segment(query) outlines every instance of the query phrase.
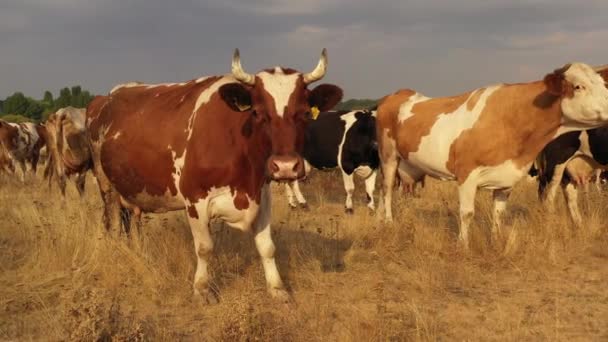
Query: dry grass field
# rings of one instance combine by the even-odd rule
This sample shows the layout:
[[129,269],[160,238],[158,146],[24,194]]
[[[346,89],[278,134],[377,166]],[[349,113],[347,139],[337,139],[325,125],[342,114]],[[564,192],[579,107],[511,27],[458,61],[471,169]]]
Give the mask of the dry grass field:
[[495,340],[608,341],[608,196],[592,191],[581,198],[587,223],[583,230],[573,230],[560,197],[557,214],[547,215],[535,197],[535,184],[521,181],[511,197],[503,238],[497,246],[488,244],[491,215],[490,193],[479,192],[470,253],[457,248],[457,197],[454,184],[428,181],[419,198],[398,198],[395,208],[396,224],[383,224],[365,208],[363,187],[357,184],[354,216],[343,215],[343,190],[338,173],[316,172],[302,188],[310,203],[310,211],[289,210],[281,187],[273,184],[273,226],[279,269],[294,299],[290,305],[276,303],[266,294],[263,273],[251,235],[214,223],[212,230],[216,245],[211,263],[214,286],[219,290],[221,303],[207,307],[193,300],[191,288],[195,261],[190,231],[183,212],[146,216],[140,239],[116,241],[105,236],[101,224],[101,202],[92,176],[88,178],[86,197],[80,199],[70,182],[66,201],[59,196],[56,186],[51,193],[43,182],[30,176],[26,186],[3,175],[0,179],[0,340],[37,341],[41,340],[116,341],[162,340],[167,341],[326,341]]

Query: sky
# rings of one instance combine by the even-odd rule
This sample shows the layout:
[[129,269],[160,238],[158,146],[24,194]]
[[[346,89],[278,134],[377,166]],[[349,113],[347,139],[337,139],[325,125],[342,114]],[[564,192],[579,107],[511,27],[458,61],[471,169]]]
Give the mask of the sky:
[[306,73],[314,68],[323,47],[328,49],[329,62],[328,73],[321,82],[334,83],[344,88],[346,98],[378,98],[401,88],[413,88],[429,96],[448,96],[495,83],[523,82],[541,79],[547,73],[569,62],[578,61],[596,65],[608,63],[608,1],[604,0],[476,0],[462,1],[400,0],[300,0],[294,1],[265,0],[0,0],[0,99],[18,91],[39,99],[47,88],[57,95],[60,88],[78,84],[96,94],[106,94],[114,85],[131,81],[153,83],[185,81],[203,76],[229,73],[232,53],[238,46],[244,69],[251,73],[277,65],[288,66]]

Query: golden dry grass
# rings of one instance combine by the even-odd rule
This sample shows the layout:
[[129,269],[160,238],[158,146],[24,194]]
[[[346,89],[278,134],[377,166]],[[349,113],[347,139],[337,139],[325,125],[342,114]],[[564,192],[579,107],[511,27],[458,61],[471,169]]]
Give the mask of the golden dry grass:
[[56,191],[49,192],[41,181],[30,178],[26,186],[4,176],[0,179],[0,340],[99,340],[338,341],[467,340],[608,340],[608,261],[607,196],[593,192],[585,196],[584,214],[588,217],[586,229],[573,231],[560,199],[558,214],[550,215],[543,211],[535,196],[535,184],[521,182],[511,197],[504,237],[498,247],[487,243],[492,204],[488,193],[480,191],[472,235],[472,251],[466,254],[455,245],[457,204],[454,184],[429,181],[420,198],[398,199],[395,205],[396,224],[386,226],[365,209],[363,186],[357,186],[354,216],[344,216],[342,179],[337,174],[316,172],[303,188],[311,205],[310,212],[288,210],[282,187],[274,187],[273,226],[280,271],[296,302],[290,306],[278,305],[266,294],[263,273],[251,235],[215,223],[212,228],[216,247],[211,263],[214,285],[220,290],[221,304],[205,307],[193,301],[191,285],[195,263],[190,232],[183,212],[146,216],[141,241],[115,241],[104,235],[101,225],[101,202],[93,179],[89,177],[85,199],[79,199],[72,184],[68,184],[68,197],[64,201]]

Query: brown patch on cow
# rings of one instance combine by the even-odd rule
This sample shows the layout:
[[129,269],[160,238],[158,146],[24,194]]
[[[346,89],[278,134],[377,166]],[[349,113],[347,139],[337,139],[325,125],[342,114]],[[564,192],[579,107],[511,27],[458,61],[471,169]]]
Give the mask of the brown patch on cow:
[[433,126],[441,114],[450,114],[465,103],[469,97],[471,93],[466,93],[458,96],[443,98],[435,98],[422,101],[415,104],[412,109],[413,115],[400,123],[397,138],[397,144],[399,152],[402,156],[406,156],[410,153],[418,151],[420,143],[423,137],[429,135]]
[[[473,127],[462,132],[450,147],[449,158],[446,165],[447,169],[455,175],[459,183],[464,182],[472,170],[480,166],[496,166],[510,160],[519,168],[529,165],[546,144],[551,141],[560,125],[561,115],[560,102],[552,100],[553,96],[547,93],[546,85],[541,81],[527,84],[507,85],[501,87],[488,97],[486,104],[478,120]],[[547,107],[536,105],[542,101]]]
[[[132,202],[138,193],[144,192],[151,196],[163,197],[168,193],[172,196],[176,196],[178,191],[173,178],[174,169],[174,159],[183,156],[187,144],[188,126],[196,102],[200,94],[220,77],[213,77],[201,82],[192,81],[185,84],[168,85],[150,88],[143,86],[127,87],[116,90],[106,101],[102,99],[88,110],[92,141],[99,140],[103,142],[100,152],[100,156],[104,172],[120,194]],[[158,208],[141,208],[145,211],[153,211]],[[98,134],[104,133],[103,140]]]
[[484,91],[487,89],[485,88],[481,88],[476,90],[475,90],[470,97],[467,102],[467,109],[468,111],[472,111],[475,107]]
[[0,120],[0,144],[8,151],[10,151],[17,147],[14,144],[19,135],[18,129],[13,126],[8,124],[6,121]]
[[197,219],[199,218],[198,213],[194,205],[189,205],[188,207],[187,205],[187,210],[188,216],[192,218]]
[[605,69],[598,71],[598,74],[603,78],[605,83],[608,84],[608,67],[605,68]]
[[242,192],[237,191],[233,201],[234,204],[236,209],[241,210],[247,209],[249,206],[249,201],[246,194]]
[[543,81],[545,85],[548,92],[553,95],[562,97],[571,98],[574,96],[574,86],[569,82],[565,78],[565,72],[570,68],[570,64],[566,64],[566,65],[545,76]]

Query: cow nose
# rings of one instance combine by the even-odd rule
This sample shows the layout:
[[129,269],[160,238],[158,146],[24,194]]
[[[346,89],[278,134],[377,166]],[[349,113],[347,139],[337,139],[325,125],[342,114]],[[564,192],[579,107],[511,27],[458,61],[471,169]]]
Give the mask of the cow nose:
[[272,155],[269,159],[267,164],[269,176],[274,180],[295,180],[304,176],[304,164],[302,158],[298,155]]

